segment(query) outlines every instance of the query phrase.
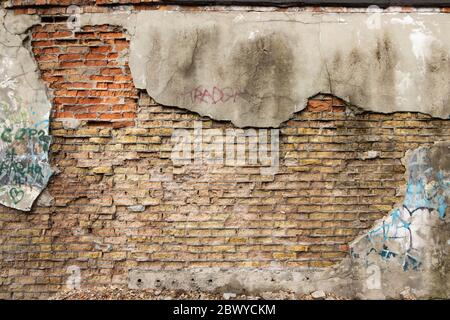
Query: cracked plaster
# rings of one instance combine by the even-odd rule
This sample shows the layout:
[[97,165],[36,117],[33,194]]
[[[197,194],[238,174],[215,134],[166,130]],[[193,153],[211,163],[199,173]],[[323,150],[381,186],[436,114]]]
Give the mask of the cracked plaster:
[[331,93],[367,111],[389,113],[399,111],[420,112],[447,119],[450,114],[450,84],[447,77],[450,72],[450,19],[448,15],[436,13],[347,13],[231,12],[202,12],[144,11],[139,13],[95,14],[82,14],[81,25],[116,24],[123,26],[131,34],[130,66],[136,88],[144,89],[160,104],[185,108],[218,120],[230,120],[238,127],[276,127],[306,106],[308,98],[320,93]]
[[48,131],[49,116],[51,105],[47,95],[45,86],[40,77],[36,63],[25,43],[27,39],[27,30],[41,20],[37,16],[17,15],[0,9],[0,203],[19,210],[29,211],[34,201],[45,187],[52,173],[48,160],[48,152],[51,140]]

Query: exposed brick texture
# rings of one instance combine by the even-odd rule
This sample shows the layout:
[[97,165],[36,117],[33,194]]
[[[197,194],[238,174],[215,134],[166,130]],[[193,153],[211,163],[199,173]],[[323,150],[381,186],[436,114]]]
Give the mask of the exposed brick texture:
[[[53,97],[54,110],[51,118],[52,164],[57,170],[46,191],[55,199],[51,205],[35,204],[30,214],[0,206],[0,298],[44,298],[64,288],[68,277],[67,267],[75,265],[81,268],[82,287],[112,284],[126,287],[129,268],[180,269],[194,267],[330,267],[348,255],[348,243],[386,214],[402,199],[405,169],[400,161],[407,150],[450,139],[450,121],[415,113],[376,114],[354,112],[339,99],[326,96],[310,100],[307,108],[282,125],[280,132],[280,169],[274,176],[261,175],[258,166],[193,165],[176,167],[170,158],[174,143],[171,139],[174,130],[182,128],[193,131],[194,121],[202,121],[203,128],[232,129],[230,122],[215,121],[185,110],[158,105],[147,95],[134,89],[128,65],[128,39],[123,30],[112,26],[89,26],[76,33],[67,30],[66,23],[45,23],[32,29],[32,47],[42,75]],[[30,1],[18,0],[11,3],[16,7],[61,3],[61,1]],[[24,8],[23,12],[64,13],[65,8]],[[79,129],[65,129],[62,120],[75,118],[82,121]],[[92,1],[79,0],[80,4],[92,4]],[[377,156],[367,157],[368,150]],[[108,0],[96,0],[103,5]]]
[[136,116],[137,92],[133,85],[130,71],[127,63],[129,42],[126,35],[120,28],[109,26],[84,27],[80,32],[71,32],[65,23],[55,24],[50,23],[34,27],[32,35],[32,44],[34,53],[42,73],[42,78],[48,85],[53,96],[53,118],[74,118],[82,120],[89,120],[102,124],[110,123],[115,126],[126,126],[133,125]]
[[[265,267],[275,264],[285,267],[326,267],[338,262],[348,254],[348,243],[389,211],[401,198],[400,190],[405,183],[401,160],[406,150],[450,138],[450,122],[415,113],[378,114],[372,113],[350,115],[338,99],[323,98],[310,101],[309,106],[281,127],[280,170],[274,177],[261,175],[257,167],[232,167],[220,165],[174,166],[170,158],[172,147],[171,136],[175,127],[192,130],[194,120],[202,121],[204,128],[233,128],[230,123],[213,121],[187,111],[157,105],[145,94],[141,94],[136,126],[126,128],[105,128],[88,126],[67,130],[57,118],[51,124],[53,138],[52,161],[60,172],[51,181],[48,190],[55,199],[50,207],[36,205],[30,214],[1,207],[0,212],[0,253],[1,259],[0,298],[43,298],[64,287],[68,276],[67,267],[73,265],[81,267],[82,286],[97,286],[111,283],[125,286],[129,267],[175,269],[190,267]],[[378,158],[362,160],[360,156],[369,150],[378,151]],[[141,212],[132,211],[135,204],[145,206]]]

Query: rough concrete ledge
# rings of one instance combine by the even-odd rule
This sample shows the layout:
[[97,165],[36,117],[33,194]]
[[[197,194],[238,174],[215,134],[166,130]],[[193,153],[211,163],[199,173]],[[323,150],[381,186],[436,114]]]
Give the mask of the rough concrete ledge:
[[[196,290],[210,292],[254,293],[285,290],[297,293],[306,294],[320,289],[329,292],[343,291],[350,279],[341,279],[336,275],[330,279],[328,278],[329,271],[323,270],[289,269],[266,269],[244,268],[229,269],[211,268],[191,268],[193,269],[168,271],[160,270],[141,270],[137,269],[129,271],[129,277],[128,288],[133,289],[169,289]],[[354,295],[347,288],[346,295]],[[342,290],[337,289],[342,286]]]

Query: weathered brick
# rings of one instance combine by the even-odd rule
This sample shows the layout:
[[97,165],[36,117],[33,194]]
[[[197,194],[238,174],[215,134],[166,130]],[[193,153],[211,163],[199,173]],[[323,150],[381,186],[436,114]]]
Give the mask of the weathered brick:
[[[143,267],[177,269],[196,267],[268,267],[275,262],[288,267],[326,268],[348,256],[348,244],[378,219],[386,215],[403,196],[398,191],[404,184],[404,168],[400,160],[409,148],[449,139],[450,122],[412,113],[346,115],[345,103],[332,97],[311,100],[307,108],[282,125],[280,132],[280,169],[274,176],[260,175],[259,166],[238,167],[206,164],[177,166],[171,161],[172,137],[175,128],[193,129],[193,121],[202,121],[204,128],[231,129],[230,123],[211,120],[185,110],[158,105],[147,95],[135,89],[125,60],[119,59],[116,51],[129,46],[124,32],[112,26],[88,26],[78,36],[65,29],[65,24],[44,23],[33,30],[32,46],[37,60],[43,63],[42,77],[54,96],[54,113],[50,124],[53,141],[51,159],[60,172],[51,179],[48,190],[55,200],[51,207],[35,206],[29,215],[0,207],[0,235],[1,270],[8,270],[8,283],[2,283],[0,298],[21,298],[27,294],[45,295],[65,288],[68,265],[81,267],[83,278],[92,286],[114,283],[126,286],[128,268]],[[65,129],[59,118],[83,118],[77,130]],[[368,151],[377,151],[377,159],[360,159]],[[131,205],[140,210],[130,210]]]

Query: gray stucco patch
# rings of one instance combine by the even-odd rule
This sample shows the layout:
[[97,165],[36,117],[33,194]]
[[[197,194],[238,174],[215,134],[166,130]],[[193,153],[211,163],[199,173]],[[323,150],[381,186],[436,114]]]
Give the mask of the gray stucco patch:
[[338,13],[226,12],[197,12],[146,11],[135,14],[120,13],[111,18],[103,14],[83,15],[82,24],[118,23],[132,33],[130,63],[135,86],[146,90],[158,102],[165,105],[182,107],[219,120],[231,120],[236,126],[275,127],[289,119],[293,113],[304,108],[308,98],[318,93],[331,93],[365,110],[387,113],[398,111],[417,111],[444,118],[450,117],[450,84],[447,77],[450,72],[450,16],[437,13],[418,13],[414,14],[394,13]]
[[40,20],[37,16],[22,15],[18,16],[0,9],[0,203],[16,209],[28,211],[37,197],[45,187],[52,173],[48,159],[48,152],[51,140],[48,130],[49,118],[51,104],[47,96],[45,86],[39,75],[37,66],[29,50],[24,46],[23,42],[26,37],[25,31]]

